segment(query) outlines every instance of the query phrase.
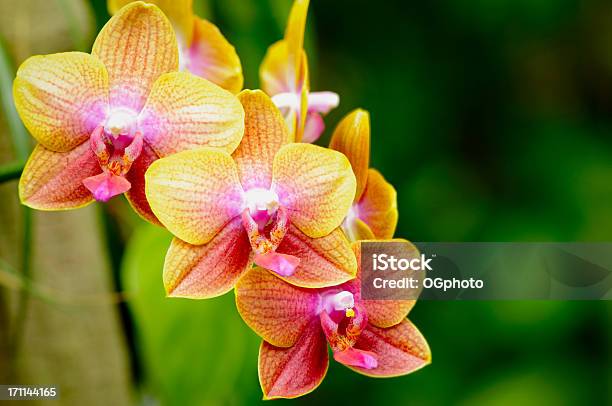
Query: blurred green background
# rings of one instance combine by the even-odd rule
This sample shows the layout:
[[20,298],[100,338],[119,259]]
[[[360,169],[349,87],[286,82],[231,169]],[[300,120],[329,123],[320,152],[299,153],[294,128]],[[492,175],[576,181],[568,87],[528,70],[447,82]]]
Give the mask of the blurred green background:
[[[397,235],[415,241],[612,241],[612,2],[601,0],[455,0],[418,1],[311,0],[307,38],[313,90],[334,90],[342,96],[340,106],[326,117],[328,127],[321,143],[325,145],[335,124],[354,107],[369,109],[372,121],[372,162],[397,189],[400,219]],[[161,280],[163,259],[170,237],[164,230],[145,224],[131,213],[123,200],[66,213],[31,213],[18,205],[15,181],[0,184],[0,383],[59,384],[63,404],[239,405],[258,402],[262,397],[257,378],[258,339],[238,318],[231,294],[211,301],[165,300]],[[612,303],[602,302],[420,302],[409,316],[429,340],[434,363],[412,376],[382,380],[364,378],[333,362],[321,388],[294,403],[342,404],[495,405],[612,404]],[[29,55],[78,49],[88,51],[97,31],[108,18],[105,1],[49,0],[0,1],[0,85],[2,108],[0,119],[0,164],[19,162],[31,145],[8,100],[15,67]],[[282,36],[290,0],[195,0],[196,13],[215,22],[238,50],[245,73],[245,87],[258,88],[258,67],[268,45]]]

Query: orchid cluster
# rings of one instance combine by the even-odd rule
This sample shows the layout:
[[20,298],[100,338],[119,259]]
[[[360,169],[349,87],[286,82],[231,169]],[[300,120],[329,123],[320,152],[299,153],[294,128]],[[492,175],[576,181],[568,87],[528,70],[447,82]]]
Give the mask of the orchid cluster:
[[166,228],[174,235],[163,268],[163,283],[169,297],[207,299],[235,290],[237,309],[246,323],[263,339],[259,354],[259,377],[265,399],[299,397],[317,388],[328,369],[328,344],[335,360],[360,373],[373,377],[400,376],[414,371],[430,363],[430,349],[420,332],[406,318],[415,301],[361,299],[359,259],[362,241],[392,239],[398,219],[395,190],[378,171],[369,168],[370,128],[368,112],[357,109],[343,119],[333,133],[329,148],[313,145],[324,129],[323,116],[338,104],[339,96],[332,92],[311,92],[306,54],[303,47],[308,0],[295,0],[283,39],[270,46],[260,69],[262,90],[242,90],[242,67],[233,47],[213,24],[194,15],[189,0],[156,0],[149,3],[109,0],[109,9],[113,15],[96,38],[91,54],[73,52],[30,57],[18,70],[14,84],[14,101],[24,124],[38,143],[25,167],[19,185],[19,196],[24,205],[41,210],[73,209],[123,194],[141,218]]

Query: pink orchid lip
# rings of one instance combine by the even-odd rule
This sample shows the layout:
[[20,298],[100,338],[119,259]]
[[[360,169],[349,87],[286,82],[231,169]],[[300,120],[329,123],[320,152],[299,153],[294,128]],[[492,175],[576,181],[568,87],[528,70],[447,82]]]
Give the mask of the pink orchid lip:
[[141,154],[144,142],[142,133],[138,128],[137,122],[138,114],[129,108],[112,108],[107,114],[103,124],[97,126],[90,136],[90,146],[98,160],[102,173],[83,180],[84,186],[89,189],[96,200],[105,202],[113,197],[126,192],[131,188],[130,182],[126,180],[125,176],[130,169],[132,164]]

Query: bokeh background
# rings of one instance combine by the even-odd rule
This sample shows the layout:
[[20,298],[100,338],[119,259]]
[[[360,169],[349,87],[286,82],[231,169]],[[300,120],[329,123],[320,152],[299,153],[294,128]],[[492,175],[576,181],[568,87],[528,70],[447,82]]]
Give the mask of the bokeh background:
[[[341,95],[341,105],[327,117],[328,128],[320,143],[327,144],[333,126],[354,107],[370,110],[372,123],[372,163],[397,187],[400,219],[397,235],[416,241],[612,241],[612,2],[604,0],[445,0],[421,1],[311,0],[307,38],[313,90],[334,90]],[[242,323],[234,308],[232,294],[209,301],[165,300],[160,275],[169,234],[136,218],[122,199],[76,211],[61,213],[34,213],[18,205],[15,180],[0,184],[0,383],[58,384],[63,404],[236,405],[260,402],[261,394],[257,379],[258,338]],[[302,404],[529,405],[612,404],[612,302],[419,302],[410,316],[429,340],[433,354],[433,364],[408,377],[382,380],[364,378],[333,362],[324,383],[314,393],[293,402]],[[15,69],[28,55],[90,49],[95,34],[108,18],[105,1],[51,0],[0,0],[0,162],[4,181],[26,156],[32,143],[11,106],[10,93]],[[248,88],[258,87],[258,67],[268,45],[282,36],[290,0],[195,0],[196,13],[215,22],[239,51]]]

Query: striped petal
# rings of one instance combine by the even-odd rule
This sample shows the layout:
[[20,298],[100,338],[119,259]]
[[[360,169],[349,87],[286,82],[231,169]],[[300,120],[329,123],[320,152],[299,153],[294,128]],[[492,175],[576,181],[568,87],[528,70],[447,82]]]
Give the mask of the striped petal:
[[[178,38],[183,44],[190,44],[193,30],[193,19],[192,0],[147,0],[147,2],[155,5],[160,8],[167,17],[175,30]],[[110,15],[117,13],[123,7],[134,0],[108,0],[107,4]]]
[[178,152],[207,146],[221,149],[229,153],[233,152],[239,144],[244,132],[244,111],[238,99],[229,92],[208,81],[185,72],[175,72],[163,75],[156,82],[144,108],[140,114],[139,121],[146,141],[151,145],[158,155],[162,157]]
[[13,92],[16,109],[29,132],[43,145],[48,149],[60,152],[66,152],[76,147],[89,138],[93,131],[104,119],[108,103],[108,75],[104,66],[98,58],[81,52],[69,52],[28,58],[18,69],[13,86]]
[[93,202],[93,197],[90,191],[83,184],[83,179],[102,173],[99,164],[88,143],[84,143],[69,152],[57,152],[46,149],[43,145],[39,144],[35,147],[23,171],[19,184],[19,196],[22,203],[31,208],[42,210],[62,210],[78,208]]
[[367,329],[362,331],[354,348],[376,354],[377,366],[371,369],[349,366],[353,370],[367,376],[374,377],[391,377],[405,375],[416,371],[431,363],[431,352],[425,339],[418,329],[408,320],[404,319],[401,323],[389,328],[384,329],[369,325]]
[[272,164],[275,156],[281,147],[289,142],[288,130],[279,111],[266,94],[259,90],[246,90],[237,95],[243,106],[245,114],[245,127],[244,136],[239,146],[234,153],[233,157],[238,166],[242,184],[245,190],[256,187],[269,189],[272,179]]
[[257,266],[244,275],[238,282],[235,289],[237,309],[245,322],[251,329],[266,341],[280,347],[289,347],[295,344],[305,329],[314,320],[318,320],[316,313],[319,300],[317,291],[300,288],[284,282],[270,272]]
[[393,186],[385,180],[383,176],[375,169],[369,169],[366,186],[361,198],[357,205],[357,210],[359,218],[367,224],[377,239],[388,239],[393,237],[398,221],[397,198],[397,194]]
[[146,143],[144,143],[141,153],[132,165],[125,177],[131,183],[131,188],[127,191],[125,195],[130,204],[136,212],[144,219],[154,224],[162,225],[153,213],[146,198],[145,189],[145,174],[150,165],[159,158],[150,146]]
[[196,75],[207,79],[221,87],[233,93],[237,93],[242,89],[243,83],[243,78],[241,62],[234,48],[227,40],[216,26],[210,22],[206,20],[194,16],[194,26],[193,39],[190,46],[187,51],[186,66],[189,71]]
[[140,2],[132,2],[119,10],[106,24],[100,32],[93,45],[92,54],[98,57],[104,64],[108,71],[110,82],[110,103],[112,107],[122,107],[140,111],[154,83],[162,74],[178,70],[178,48],[173,28],[165,16],[157,6]]
[[339,227],[324,237],[312,238],[303,233],[296,227],[291,225],[276,252],[291,255],[300,259],[299,264],[292,275],[282,278],[291,284],[307,288],[320,288],[338,285],[354,278],[357,271],[357,263],[354,254],[348,241]]
[[242,207],[242,192],[235,163],[227,153],[211,148],[205,148],[197,150],[185,151],[156,161],[151,165],[145,175],[145,187],[146,195],[153,212],[164,226],[176,236],[191,244],[200,245],[208,242],[232,219],[239,214]]
[[311,392],[318,387],[325,377],[329,364],[327,344],[324,333],[316,319],[306,329],[294,346],[288,348],[276,347],[264,341],[262,342],[259,353],[259,360],[258,364],[260,384],[264,394],[264,399],[287,398],[295,398]]
[[[368,300],[361,299],[361,269],[358,270],[356,278],[347,283],[346,288],[353,293],[365,309],[367,314],[369,323],[381,328],[385,328],[393,326],[403,321],[415,304],[417,300],[394,300],[390,299]],[[412,252],[411,258],[418,258],[420,254],[418,250],[413,244],[406,240],[400,239],[389,240],[389,241],[406,243],[405,252]],[[353,249],[356,259],[359,268],[361,264],[361,242],[353,243]]]
[[349,209],[354,198],[356,182],[348,159],[341,153],[310,144],[290,144],[282,147],[276,156],[273,165],[273,186],[279,197],[281,204],[288,210],[290,221],[308,236],[315,238],[327,235],[341,224]]
[[198,299],[210,298],[222,295],[231,290],[242,275],[250,265],[251,249],[249,241],[241,222],[240,217],[236,217],[225,226],[214,238],[204,245],[191,245],[177,238],[173,239],[165,259],[163,278],[165,288],[168,296]]

